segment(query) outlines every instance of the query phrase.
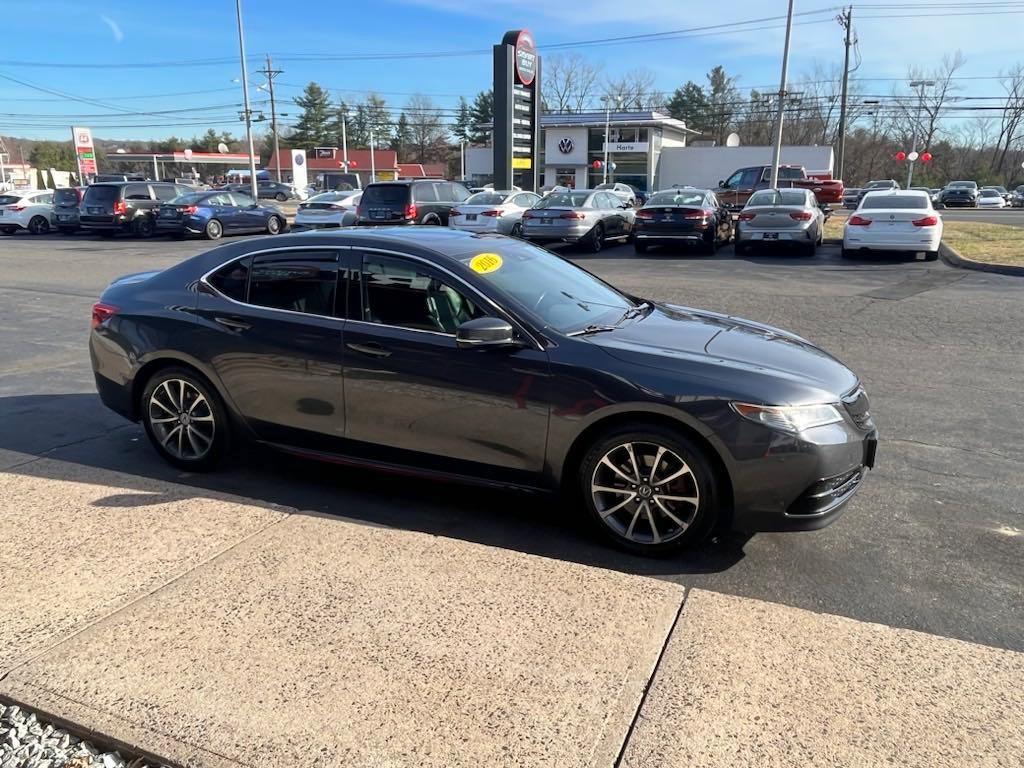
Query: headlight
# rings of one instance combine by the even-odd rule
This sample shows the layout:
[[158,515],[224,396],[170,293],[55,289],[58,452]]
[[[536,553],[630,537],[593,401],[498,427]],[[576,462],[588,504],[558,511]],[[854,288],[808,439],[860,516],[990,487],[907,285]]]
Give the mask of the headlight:
[[730,405],[740,416],[768,427],[782,431],[796,433],[812,428],[843,421],[843,417],[837,408],[830,404],[821,404],[802,406],[765,406],[734,402]]

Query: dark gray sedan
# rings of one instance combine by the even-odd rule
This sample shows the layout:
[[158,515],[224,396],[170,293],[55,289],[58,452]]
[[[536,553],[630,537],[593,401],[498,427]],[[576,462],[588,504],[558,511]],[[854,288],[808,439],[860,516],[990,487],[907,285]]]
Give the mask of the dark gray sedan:
[[618,545],[640,553],[663,553],[700,540],[715,528],[752,531],[817,529],[834,520],[874,463],[877,437],[865,393],[856,375],[827,352],[788,332],[722,314],[662,303],[618,290],[555,254],[507,236],[474,234],[438,227],[392,227],[331,230],[231,243],[159,271],[128,276],[113,282],[93,308],[90,353],[100,398],[110,409],[142,423],[158,454],[185,471],[210,470],[239,438],[249,438],[299,456],[394,472],[554,493],[587,516],[597,530]]
[[537,242],[559,242],[580,243],[593,252],[599,252],[607,239],[626,239],[632,234],[635,215],[634,211],[611,192],[600,190],[575,190],[550,194],[522,215],[522,235],[525,239]]

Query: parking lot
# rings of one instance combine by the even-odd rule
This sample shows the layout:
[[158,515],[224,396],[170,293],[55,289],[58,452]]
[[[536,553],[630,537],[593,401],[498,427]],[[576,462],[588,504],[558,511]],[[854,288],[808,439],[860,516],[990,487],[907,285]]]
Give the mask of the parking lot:
[[237,494],[263,504],[278,504],[376,526],[413,530],[670,580],[678,583],[1023,651],[1019,628],[1024,620],[1024,512],[1018,495],[1024,462],[1024,414],[1019,404],[1024,375],[1024,280],[903,259],[841,260],[836,246],[824,246],[813,260],[781,253],[735,258],[730,245],[713,257],[654,251],[640,259],[628,245],[610,247],[596,257],[568,248],[563,253],[620,287],[646,297],[736,314],[793,330],[832,351],[862,376],[881,432],[878,465],[844,515],[832,526],[815,533],[728,537],[692,553],[666,560],[641,559],[608,549],[553,503],[531,497],[389,478],[384,491],[371,472],[297,463],[252,449],[215,475],[184,475],[166,466],[148,447],[141,426],[128,424],[101,406],[94,390],[86,346],[90,306],[111,278],[122,274],[165,267],[209,247],[202,241],[147,240],[17,236],[2,241],[0,293],[6,310],[0,336],[0,462],[7,473],[45,473],[52,463],[33,461],[44,457],[80,467],[83,478],[99,467],[137,476],[141,489],[151,478]]

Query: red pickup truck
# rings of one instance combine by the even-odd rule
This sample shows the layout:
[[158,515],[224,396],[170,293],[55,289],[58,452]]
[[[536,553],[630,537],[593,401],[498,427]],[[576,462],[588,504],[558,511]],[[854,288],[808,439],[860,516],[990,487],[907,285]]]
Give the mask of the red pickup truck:
[[[770,187],[771,166],[754,166],[736,170],[726,181],[720,181],[716,194],[727,207],[737,209],[743,207],[753,192]],[[809,175],[802,166],[779,166],[778,188],[808,188],[813,190],[817,199],[820,204],[841,204],[845,186],[841,180],[833,179],[826,173]]]

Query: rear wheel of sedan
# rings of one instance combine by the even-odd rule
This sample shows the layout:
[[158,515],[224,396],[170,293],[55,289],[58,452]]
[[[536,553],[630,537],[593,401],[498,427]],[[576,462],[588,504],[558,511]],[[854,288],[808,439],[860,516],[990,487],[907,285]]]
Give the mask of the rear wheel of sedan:
[[604,242],[604,231],[603,226],[600,222],[595,225],[586,241],[586,246],[588,250],[594,253],[598,253],[602,250]]
[[579,483],[588,517],[602,534],[620,547],[641,554],[665,554],[701,540],[711,528],[717,513],[716,487],[713,470],[701,450],[684,436],[665,428],[638,424],[614,430],[596,442],[586,454],[580,466]]
[[282,230],[282,223],[280,218],[276,216],[270,216],[267,222],[267,233],[273,235],[279,234]]
[[278,192],[275,196],[275,200],[279,202],[284,202],[287,200],[287,196],[283,193],[282,192]]
[[204,230],[205,237],[210,240],[216,240],[221,238],[223,234],[223,228],[218,219],[211,219],[207,224]]
[[190,369],[175,367],[158,371],[146,384],[140,404],[140,412],[147,435],[158,453],[172,465],[191,471],[207,471],[213,468],[223,456],[228,442],[228,422],[224,408],[213,388]]
[[522,238],[523,234],[523,231],[521,222],[516,222],[513,226],[510,233],[512,237],[518,238]]
[[49,222],[44,216],[35,216],[29,221],[27,229],[31,234],[36,235],[44,234],[48,233],[50,228]]

